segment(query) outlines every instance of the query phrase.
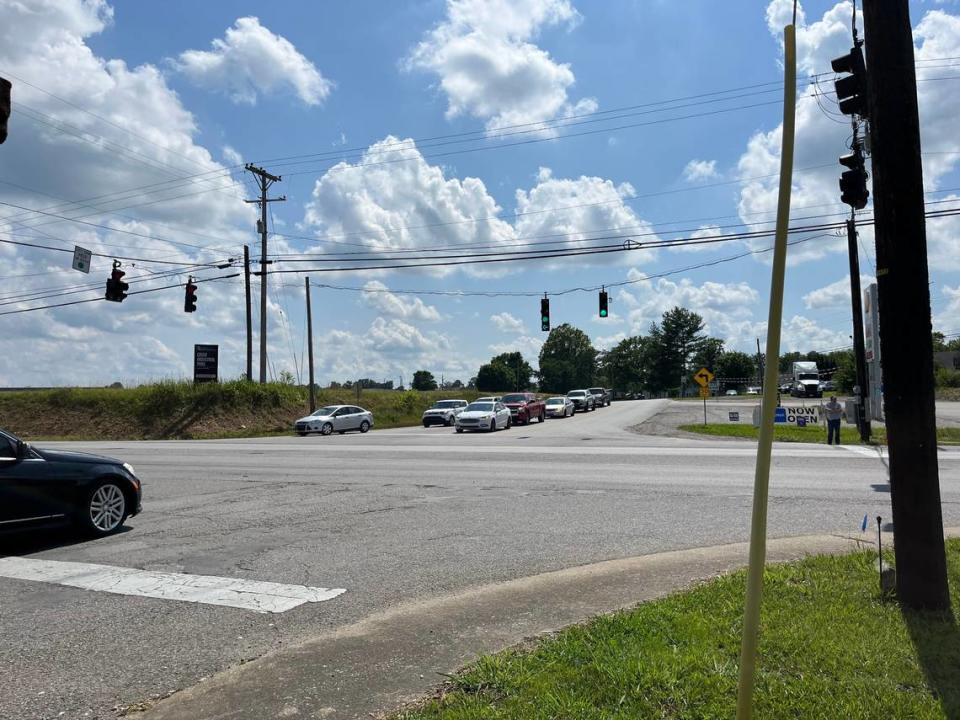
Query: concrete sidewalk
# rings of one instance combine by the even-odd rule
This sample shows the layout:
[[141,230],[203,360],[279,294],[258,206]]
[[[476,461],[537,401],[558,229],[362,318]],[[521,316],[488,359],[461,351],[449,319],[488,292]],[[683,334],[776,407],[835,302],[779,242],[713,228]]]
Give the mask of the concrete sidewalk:
[[[482,653],[494,652],[528,639],[593,617],[664,596],[747,564],[748,544],[740,543],[607,561],[477,588],[463,593],[402,605],[227,671],[199,685],[170,696],[143,713],[127,716],[147,720],[266,720],[272,718],[366,718],[391,711],[426,694],[443,681],[443,673],[452,673]],[[792,561],[813,554],[840,554],[873,545],[876,536],[868,532],[863,537],[823,535],[768,540],[767,553],[769,563]],[[960,535],[960,528],[947,530],[947,535]]]

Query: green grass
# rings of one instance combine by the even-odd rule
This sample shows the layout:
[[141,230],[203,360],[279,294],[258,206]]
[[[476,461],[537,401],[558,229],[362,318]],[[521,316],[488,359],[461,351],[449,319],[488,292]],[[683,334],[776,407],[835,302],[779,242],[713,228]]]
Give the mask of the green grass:
[[[735,716],[745,577],[743,571],[676,595],[567,629],[529,649],[515,649],[480,659],[419,707],[398,713],[395,720],[624,719],[665,718],[691,720],[727,719]],[[839,557],[815,557],[793,564],[771,567],[766,570],[754,716],[760,718],[824,719],[895,718],[927,719],[960,717],[960,634],[953,616],[903,615],[895,602],[881,600],[878,593],[874,554],[862,553]],[[948,556],[954,613],[960,611],[960,541],[948,543]]]
[[[680,425],[678,429],[688,432],[714,436],[754,439],[758,438],[758,429],[748,422],[743,424],[732,423],[691,424]],[[792,425],[776,425],[774,439],[778,441],[795,442],[826,443],[826,428],[816,425],[809,425],[805,427],[798,427]],[[851,444],[857,444],[861,441],[858,431],[853,426],[841,426],[841,442]],[[885,436],[882,428],[874,428],[872,436],[874,441],[882,443]]]
[[[757,439],[759,431],[752,424],[722,423],[704,424],[687,424],[679,426],[678,430],[706,435],[750,439]],[[793,442],[826,443],[826,429],[818,425],[809,425],[803,428],[792,425],[776,425],[774,439],[778,441]],[[937,439],[940,444],[953,444],[960,443],[960,428],[954,427],[937,428]],[[859,432],[852,426],[842,425],[841,430],[841,442],[847,444],[860,444]],[[871,444],[886,444],[886,429],[882,426],[873,425],[871,436]]]
[[[127,388],[80,389],[74,388],[0,393],[0,427],[30,439],[141,439],[242,437],[291,433],[293,421],[309,412],[307,388],[276,383],[260,384],[241,381],[196,384],[178,381]],[[475,399],[477,391],[414,391],[362,390],[358,400],[356,391],[323,389],[317,392],[318,407],[328,404],[356,404],[374,412],[376,429],[419,424],[423,410],[439,399],[450,398]]]

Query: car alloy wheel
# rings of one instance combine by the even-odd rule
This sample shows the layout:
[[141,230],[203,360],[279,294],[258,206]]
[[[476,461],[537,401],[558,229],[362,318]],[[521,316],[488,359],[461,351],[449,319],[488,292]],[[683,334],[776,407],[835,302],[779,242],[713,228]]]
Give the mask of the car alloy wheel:
[[370,425],[368,421],[364,420],[361,424],[359,429],[361,433],[366,433],[370,429]]
[[99,486],[93,491],[87,504],[86,512],[91,528],[99,534],[105,535],[114,531],[121,525],[127,514],[126,507],[126,499],[120,487],[111,481]]
[[331,423],[327,422],[322,426],[321,431],[321,435],[329,435],[333,432],[333,427]]

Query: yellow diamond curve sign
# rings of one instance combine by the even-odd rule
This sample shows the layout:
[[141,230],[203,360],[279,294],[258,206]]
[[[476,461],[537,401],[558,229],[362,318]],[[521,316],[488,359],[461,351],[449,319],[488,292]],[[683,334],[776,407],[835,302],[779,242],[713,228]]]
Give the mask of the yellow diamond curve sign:
[[693,375],[694,381],[702,387],[707,387],[714,378],[714,374],[707,368],[702,368]]

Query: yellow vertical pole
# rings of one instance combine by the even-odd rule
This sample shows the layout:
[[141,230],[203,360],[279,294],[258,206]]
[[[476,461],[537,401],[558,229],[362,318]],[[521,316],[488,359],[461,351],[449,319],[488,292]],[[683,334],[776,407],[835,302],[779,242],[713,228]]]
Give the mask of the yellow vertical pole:
[[[776,402],[775,392],[764,392],[763,397],[756,467],[745,610],[737,704],[737,720],[747,720],[751,717],[757,653],[763,573],[765,562],[769,477]],[[784,115],[782,130],[780,182],[767,331],[764,388],[777,387],[785,270],[794,148],[796,92],[796,60],[795,25],[785,27],[785,58]]]

